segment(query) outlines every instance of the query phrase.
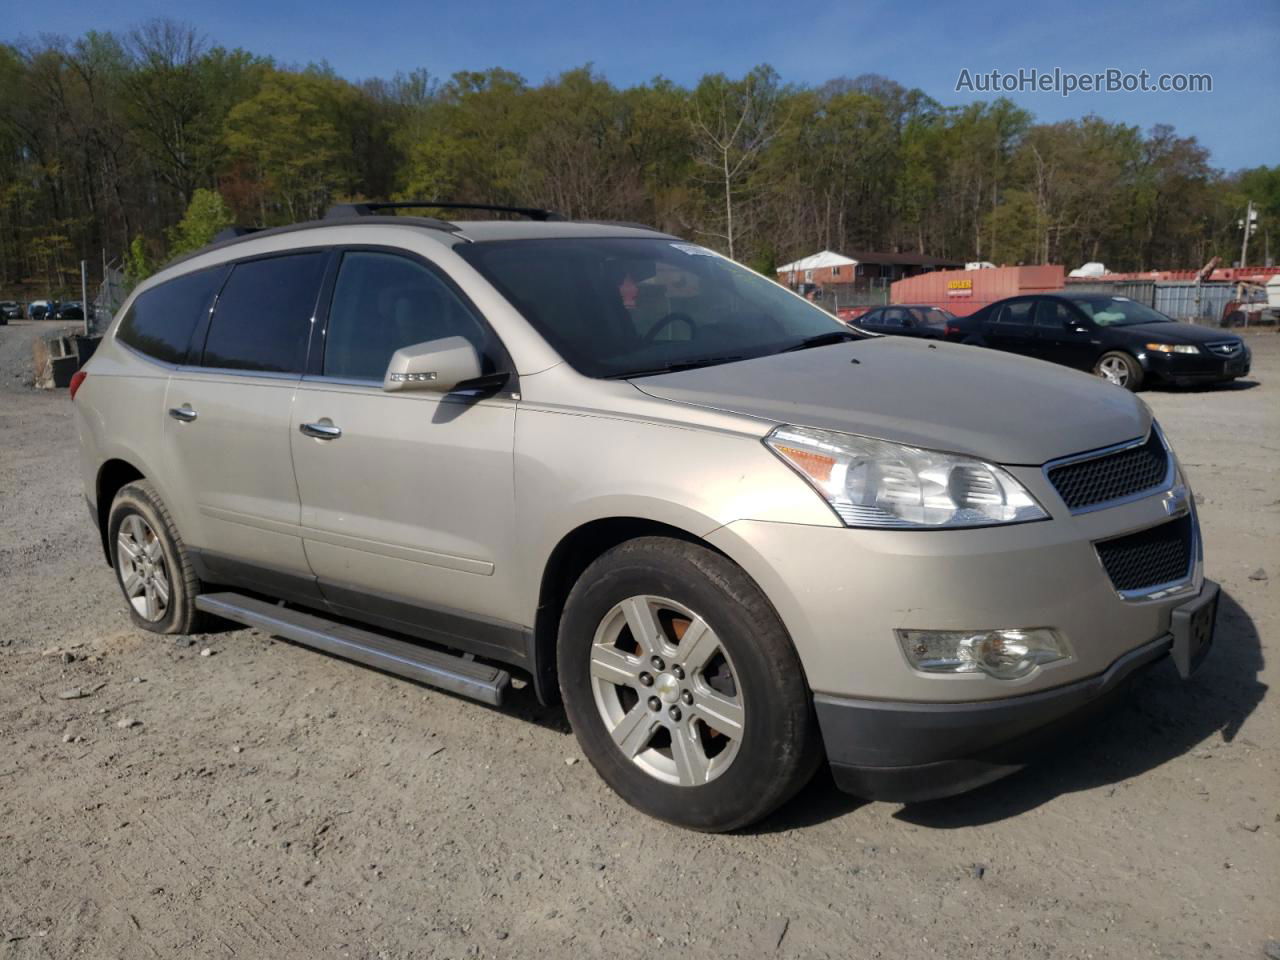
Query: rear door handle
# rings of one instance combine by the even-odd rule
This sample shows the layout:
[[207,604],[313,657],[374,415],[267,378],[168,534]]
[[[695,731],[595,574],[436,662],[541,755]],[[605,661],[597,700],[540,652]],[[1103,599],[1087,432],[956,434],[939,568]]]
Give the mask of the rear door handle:
[[332,440],[342,436],[342,430],[331,423],[319,422],[315,423],[302,423],[299,427],[301,433],[306,436],[324,440]]
[[174,419],[183,422],[191,422],[197,420],[198,413],[187,404],[181,407],[169,408],[168,415]]

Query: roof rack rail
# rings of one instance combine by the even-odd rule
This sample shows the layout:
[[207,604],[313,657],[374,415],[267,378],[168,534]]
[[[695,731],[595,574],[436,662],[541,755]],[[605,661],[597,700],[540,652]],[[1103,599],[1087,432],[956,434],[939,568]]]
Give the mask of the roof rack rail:
[[563,221],[563,216],[553,211],[534,208],[474,203],[443,201],[406,201],[404,202],[364,202],[337,204],[330,207],[326,213],[324,219],[333,219],[374,215],[383,210],[422,208],[477,210],[517,214],[535,221]]
[[264,228],[235,225],[226,228],[218,232],[212,239],[211,243],[216,243],[237,238],[258,232]]

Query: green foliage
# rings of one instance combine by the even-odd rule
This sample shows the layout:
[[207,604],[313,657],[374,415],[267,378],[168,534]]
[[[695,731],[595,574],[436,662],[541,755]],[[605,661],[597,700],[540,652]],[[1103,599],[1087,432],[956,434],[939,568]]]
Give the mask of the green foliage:
[[645,222],[723,250],[761,270],[819,249],[908,251],[1008,263],[1105,261],[1113,269],[1199,266],[1216,253],[1229,263],[1240,255],[1238,221],[1250,199],[1261,213],[1250,259],[1261,260],[1280,221],[1280,166],[1223,174],[1194,139],[1163,126],[1146,131],[1092,117],[1044,125],[1006,99],[948,107],[882,76],[839,77],[815,88],[790,87],[767,65],[737,77],[709,74],[688,88],[662,78],[620,90],[586,64],[536,85],[507,70],[464,71],[442,81],[425,70],[355,84],[321,64],[289,69],[252,53],[219,47],[187,25],[157,19],[125,35],[91,32],[75,40],[48,37],[0,46],[0,283],[75,284],[75,259],[103,248],[114,258],[129,250],[131,277],[151,269],[145,255],[194,249],[231,221],[269,225],[317,217],[334,201],[349,198],[443,199],[551,207],[571,217]]
[[[181,221],[169,231],[169,254],[173,256],[199,249],[210,243],[216,234],[232,225],[233,217],[222,196],[215,190],[199,188],[195,192]],[[140,239],[135,237],[134,245]]]
[[133,238],[124,257],[123,268],[127,290],[131,290],[153,273],[155,268],[148,254],[144,238],[139,234]]
[[349,85],[330,74],[312,70],[297,74],[274,70],[269,73],[254,96],[235,105],[227,115],[223,138],[231,162],[245,165],[258,187],[258,206],[264,222],[286,222],[319,217],[335,192],[351,183],[353,163],[349,144],[339,131],[339,112],[356,93]]

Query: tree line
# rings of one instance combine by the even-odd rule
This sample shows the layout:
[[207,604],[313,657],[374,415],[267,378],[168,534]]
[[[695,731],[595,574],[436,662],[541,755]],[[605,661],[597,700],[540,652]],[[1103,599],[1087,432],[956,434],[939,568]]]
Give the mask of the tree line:
[[723,251],[763,271],[818,249],[904,251],[1009,264],[1101,260],[1115,270],[1197,267],[1215,255],[1238,260],[1245,199],[1260,208],[1262,230],[1251,242],[1260,262],[1280,213],[1280,165],[1224,174],[1196,140],[1162,124],[1147,131],[1094,117],[1049,124],[1004,99],[952,107],[876,74],[836,79],[815,88],[788,84],[767,65],[736,79],[715,73],[686,88],[663,78],[621,89],[587,65],[537,84],[502,68],[437,77],[426,69],[353,83],[323,64],[292,68],[261,55],[218,47],[186,24],[158,19],[125,33],[97,32],[0,44],[0,286],[67,287],[81,258],[97,264],[103,249],[138,276],[171,255],[199,245],[225,223],[272,225],[318,217],[335,200],[436,198],[551,208],[571,217],[645,222]]

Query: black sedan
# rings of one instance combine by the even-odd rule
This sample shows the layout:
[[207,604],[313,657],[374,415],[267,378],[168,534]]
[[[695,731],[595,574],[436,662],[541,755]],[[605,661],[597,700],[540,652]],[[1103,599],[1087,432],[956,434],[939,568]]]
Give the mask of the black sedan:
[[910,336],[931,339],[948,339],[959,331],[956,317],[947,311],[929,305],[894,305],[874,309],[849,322],[856,327],[880,334]]
[[997,301],[958,321],[962,341],[1029,356],[1091,372],[1134,392],[1149,382],[1183,385],[1227,381],[1249,374],[1252,353],[1240,337],[1219,330],[1181,323],[1129,298],[1099,294],[1062,294],[1015,297]]
[[10,319],[22,319],[22,305],[14,301],[0,301],[0,324],[6,324]]

